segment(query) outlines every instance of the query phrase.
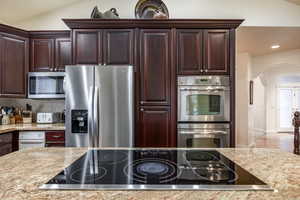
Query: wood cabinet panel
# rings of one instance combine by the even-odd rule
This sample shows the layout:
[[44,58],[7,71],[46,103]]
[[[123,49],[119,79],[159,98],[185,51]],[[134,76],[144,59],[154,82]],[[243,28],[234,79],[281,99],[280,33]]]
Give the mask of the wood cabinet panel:
[[65,66],[67,65],[71,65],[72,63],[72,59],[71,50],[72,46],[71,39],[69,38],[59,38],[55,40],[55,71],[65,71]]
[[174,142],[175,140],[174,135],[171,130],[171,111],[170,107],[162,107],[153,106],[149,107],[141,107],[139,114],[140,126],[139,130],[136,134],[137,147],[170,147],[175,146]]
[[65,143],[47,143],[46,142],[45,147],[65,147]]
[[1,39],[1,96],[12,97],[22,97],[22,98],[26,97],[27,92],[26,89],[27,88],[26,77],[28,70],[28,40],[24,38],[17,37],[11,36],[2,36]]
[[140,31],[140,80],[141,84],[140,93],[140,105],[170,105],[170,89],[171,67],[171,30],[149,30],[145,29]]
[[0,156],[2,156],[12,152],[13,150],[13,137],[12,133],[4,133],[6,134],[1,134],[0,137]]
[[73,64],[97,64],[102,63],[102,55],[101,44],[102,32],[97,30],[74,30],[73,35],[73,40],[74,44],[73,51]]
[[55,40],[53,39],[32,39],[31,42],[31,71],[35,72],[44,71],[51,71],[54,67],[54,50]]
[[206,30],[204,35],[205,49],[205,63],[204,67],[205,72],[211,73],[222,74],[228,74],[229,72],[229,30]]
[[191,75],[199,73],[203,70],[203,31],[201,30],[178,30],[177,33],[177,66],[178,74],[183,75]]
[[104,58],[103,63],[109,65],[124,65],[128,64],[133,65],[133,55],[134,35],[134,31],[130,29],[110,29],[108,30],[104,30],[103,50]]
[[65,140],[65,132],[63,131],[47,131],[45,134],[46,139],[46,143],[49,142],[64,142]]

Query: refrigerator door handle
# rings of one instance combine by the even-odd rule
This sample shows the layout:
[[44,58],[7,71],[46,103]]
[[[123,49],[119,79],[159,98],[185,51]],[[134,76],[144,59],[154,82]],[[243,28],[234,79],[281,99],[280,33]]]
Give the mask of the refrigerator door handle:
[[94,143],[93,139],[94,135],[94,117],[93,119],[94,111],[94,88],[92,85],[89,89],[88,112],[88,132],[89,136],[88,134],[89,140],[89,147],[94,147]]
[[99,131],[100,123],[100,117],[99,115],[100,111],[99,92],[99,87],[95,87],[94,98],[94,122],[93,120],[94,126],[94,136],[93,140],[95,145],[95,147],[100,147],[100,135]]

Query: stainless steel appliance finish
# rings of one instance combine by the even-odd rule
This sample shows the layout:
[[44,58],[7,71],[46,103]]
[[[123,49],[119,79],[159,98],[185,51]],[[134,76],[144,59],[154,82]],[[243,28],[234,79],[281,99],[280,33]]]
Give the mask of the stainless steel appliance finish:
[[159,191],[168,190],[188,190],[190,191],[195,190],[218,191],[248,191],[253,190],[268,191],[272,191],[274,190],[267,185],[174,185],[144,185],[124,184],[122,185],[118,184],[114,185],[88,184],[81,184],[83,185],[75,184],[69,184],[63,185],[59,184],[45,185],[47,184],[40,186],[40,189],[51,190],[149,190],[161,190]]
[[66,80],[65,84],[66,92],[66,146],[71,147],[133,147],[133,126],[134,122],[133,118],[134,114],[133,112],[134,108],[133,105],[134,99],[133,70],[133,66],[85,66],[66,66]]
[[189,123],[191,124],[186,123],[182,124],[183,123],[179,123],[178,126],[178,147],[189,148],[224,148],[229,147],[230,135],[230,125],[228,124],[214,123],[207,124],[197,123]]
[[230,122],[230,95],[229,76],[182,76],[178,78],[178,121],[183,122],[203,121],[206,122],[214,122],[218,121],[223,122]]
[[37,123],[45,124],[50,123],[58,123],[60,121],[59,116],[60,118],[60,113],[56,113],[58,112],[54,113],[37,113]]
[[28,75],[28,98],[35,99],[61,99],[65,98],[64,90],[63,85],[65,73],[63,72],[29,72]]
[[45,147],[45,132],[41,131],[21,131],[19,134],[19,149],[21,150],[29,148],[44,147]]

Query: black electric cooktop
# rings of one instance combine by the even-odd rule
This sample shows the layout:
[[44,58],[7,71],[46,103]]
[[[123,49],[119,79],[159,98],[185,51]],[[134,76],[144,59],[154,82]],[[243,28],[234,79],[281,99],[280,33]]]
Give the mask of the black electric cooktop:
[[125,150],[118,150],[108,149],[106,150],[90,150],[80,158],[65,169],[48,182],[40,187],[41,189],[100,190],[273,190],[262,181],[217,151],[213,150],[182,150],[177,149],[163,150],[145,149]]

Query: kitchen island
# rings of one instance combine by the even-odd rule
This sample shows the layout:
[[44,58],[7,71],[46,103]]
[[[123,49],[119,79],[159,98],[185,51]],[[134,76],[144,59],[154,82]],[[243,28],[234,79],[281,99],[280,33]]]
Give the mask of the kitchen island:
[[62,170],[83,155],[88,150],[85,148],[37,148],[12,153],[0,158],[0,200],[11,200],[28,199],[32,200],[47,199],[55,200],[66,199],[70,200],[74,199],[85,199],[89,200],[100,199],[110,200],[111,199],[117,200],[118,199],[122,200],[127,199],[133,200],[162,199],[166,199],[170,200],[175,199],[189,200],[202,199],[213,199],[232,200],[251,199],[255,200],[262,199],[269,199],[300,200],[300,157],[292,154],[273,149],[219,149],[220,152],[271,186],[275,191],[75,191],[41,190],[38,187],[47,182]]

